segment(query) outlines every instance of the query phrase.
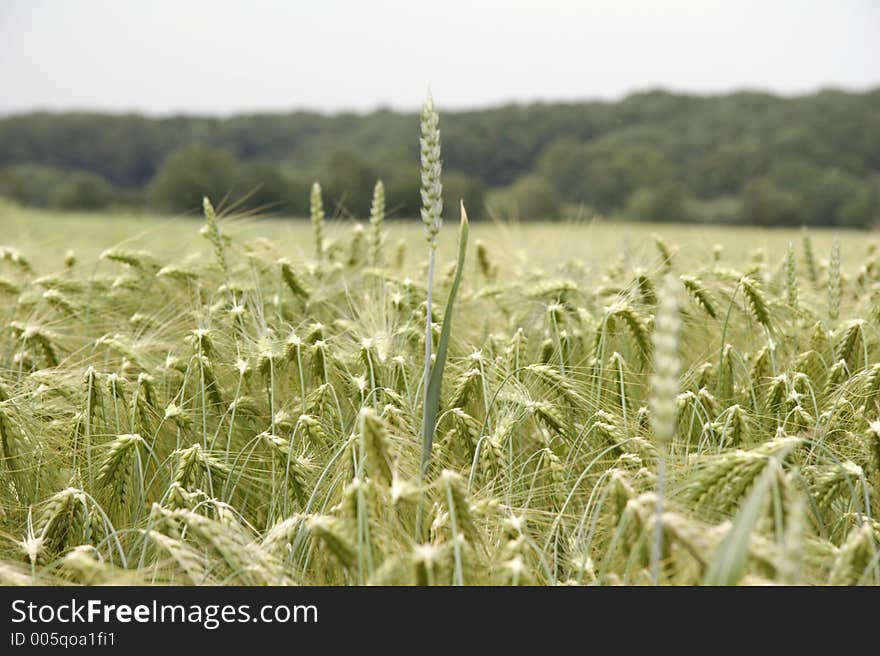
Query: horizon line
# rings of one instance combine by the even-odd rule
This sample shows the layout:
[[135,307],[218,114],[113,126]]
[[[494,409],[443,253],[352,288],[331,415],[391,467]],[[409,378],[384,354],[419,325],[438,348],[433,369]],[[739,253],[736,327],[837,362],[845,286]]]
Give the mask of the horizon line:
[[[745,85],[724,90],[710,91],[695,91],[667,85],[656,85],[634,88],[623,93],[606,96],[591,96],[519,99],[508,99],[479,104],[445,105],[441,102],[437,103],[438,109],[447,114],[461,114],[495,110],[510,107],[523,107],[547,105],[610,105],[619,103],[633,97],[660,93],[672,96],[712,99],[745,94],[765,95],[780,99],[791,100],[816,96],[825,93],[843,93],[849,95],[869,95],[880,90],[880,81],[862,85],[821,84],[806,90],[788,92],[769,89],[765,87]],[[367,108],[321,109],[307,106],[273,107],[243,107],[232,110],[150,110],[131,108],[117,108],[76,105],[61,107],[32,106],[24,109],[0,109],[0,119],[4,119],[37,114],[63,115],[68,114],[97,114],[111,116],[140,116],[152,119],[183,118],[204,118],[227,119],[244,116],[310,114],[328,117],[341,116],[367,116],[379,113],[388,113],[404,115],[418,113],[419,106],[410,107],[385,103],[380,103]]]

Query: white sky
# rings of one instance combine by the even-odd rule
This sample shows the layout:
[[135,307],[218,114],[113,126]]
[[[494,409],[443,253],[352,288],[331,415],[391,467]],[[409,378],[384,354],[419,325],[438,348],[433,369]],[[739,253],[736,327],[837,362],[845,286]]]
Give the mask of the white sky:
[[331,111],[372,109],[381,106],[414,110],[430,87],[440,107],[476,107],[513,101],[615,98],[633,90],[657,87],[696,92],[721,92],[746,87],[786,93],[808,92],[825,85],[859,90],[880,84],[880,0],[690,0],[502,0],[209,0],[0,0],[0,114],[37,108],[226,114],[242,111],[312,109]]

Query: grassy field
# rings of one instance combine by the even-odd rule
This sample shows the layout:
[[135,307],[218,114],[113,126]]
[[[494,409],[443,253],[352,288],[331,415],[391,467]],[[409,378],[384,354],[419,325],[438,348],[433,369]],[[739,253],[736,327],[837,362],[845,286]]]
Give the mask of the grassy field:
[[[766,229],[699,225],[618,223],[579,221],[571,222],[505,224],[483,223],[471,225],[472,239],[482,240],[506,266],[529,268],[555,267],[563,260],[578,260],[586,268],[600,268],[621,257],[627,266],[649,266],[657,256],[653,238],[655,234],[677,246],[680,259],[689,265],[705,261],[715,247],[722,247],[723,257],[732,261],[754,257],[761,251],[767,259],[779,260],[790,242],[800,246],[803,232],[799,229],[770,228]],[[0,234],[4,235],[2,243],[27,250],[29,257],[49,269],[61,266],[66,252],[72,249],[82,260],[97,263],[99,254],[110,247],[147,248],[168,259],[200,253],[206,246],[199,234],[202,216],[173,217],[133,214],[63,213],[22,208],[0,200]],[[291,258],[308,258],[314,253],[312,229],[307,219],[285,219],[235,216],[224,219],[224,232],[245,239],[263,238],[271,241],[278,251]],[[880,235],[859,231],[814,230],[810,232],[817,260],[828,259],[833,240],[838,238],[853,267],[871,243],[880,244]],[[387,250],[392,251],[402,239],[408,249],[420,247],[426,237],[420,220],[388,221]],[[328,220],[326,229],[330,240],[346,241],[355,228],[355,222]],[[455,246],[453,221],[447,238],[440,244],[441,254],[452,259]],[[426,264],[421,252],[404,264],[414,268]]]
[[[875,511],[880,493],[880,345],[876,328],[880,271],[874,234],[594,223],[473,225],[451,331],[429,463],[421,474],[427,247],[421,222],[327,223],[323,249],[308,221],[54,214],[1,205],[0,210],[0,583],[445,584],[640,584],[749,583],[880,584]],[[456,226],[451,221],[441,232],[433,305],[432,350],[442,345],[441,324],[455,270]]]

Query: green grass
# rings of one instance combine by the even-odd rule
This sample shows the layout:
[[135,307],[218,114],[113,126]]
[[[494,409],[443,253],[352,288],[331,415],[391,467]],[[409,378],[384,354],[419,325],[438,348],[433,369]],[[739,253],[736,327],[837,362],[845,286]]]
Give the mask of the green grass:
[[[478,223],[471,225],[472,239],[489,244],[496,258],[503,255],[507,264],[532,265],[537,268],[553,265],[561,260],[579,259],[585,266],[600,267],[621,256],[638,266],[638,259],[647,252],[653,257],[652,235],[658,233],[680,250],[679,257],[690,263],[706,261],[715,245],[722,246],[725,259],[741,259],[761,249],[768,256],[781,257],[790,241],[800,250],[801,229],[769,228],[765,229],[698,225],[621,223],[572,221],[568,222],[510,224]],[[202,223],[200,216],[174,217],[127,213],[65,213],[21,208],[0,200],[0,228],[4,237],[1,243],[28,247],[33,258],[50,266],[62,259],[66,250],[71,249],[84,259],[94,259],[106,248],[119,245],[133,248],[150,247],[169,257],[179,256],[204,247],[198,233]],[[279,250],[292,257],[312,256],[314,250],[312,229],[307,220],[248,217],[228,218],[227,232],[243,238],[263,237],[275,243]],[[810,231],[817,258],[828,259],[835,234],[839,236],[843,252],[863,254],[871,235],[861,231],[835,231],[822,229]],[[398,219],[387,222],[392,228],[385,250],[391,258],[397,240],[404,240],[412,250],[424,242],[423,226],[419,221]],[[346,239],[353,222],[327,220],[329,239]],[[442,255],[450,260],[454,255],[455,239],[447,239],[440,246]],[[424,263],[411,249],[408,264],[410,269]],[[450,225],[457,225],[457,214],[449,219]]]
[[[876,510],[880,497],[880,343],[876,329],[880,270],[874,234],[810,232],[815,282],[800,231],[593,223],[474,225],[452,323],[431,455],[425,476],[420,475],[425,331],[425,239],[422,223],[385,221],[384,267],[370,266],[365,238],[355,238],[352,223],[326,222],[326,261],[318,263],[309,221],[221,218],[214,244],[200,235],[203,220],[38,212],[0,204],[0,579],[2,583],[461,584],[668,584],[733,583],[880,584]],[[455,221],[440,231],[432,340],[438,340],[457,258]],[[658,333],[653,324],[660,307],[679,316]],[[830,264],[834,237],[839,238],[840,268]],[[672,416],[671,436],[653,432]],[[666,485],[657,485],[661,459],[666,465]]]

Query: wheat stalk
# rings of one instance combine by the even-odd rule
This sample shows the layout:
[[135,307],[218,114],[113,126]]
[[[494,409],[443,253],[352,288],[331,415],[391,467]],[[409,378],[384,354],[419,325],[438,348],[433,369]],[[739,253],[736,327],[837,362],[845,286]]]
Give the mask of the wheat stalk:
[[382,247],[384,239],[383,226],[385,215],[385,191],[383,182],[379,179],[374,188],[373,197],[371,205],[370,216],[370,224],[371,228],[370,239],[370,262],[372,266],[377,267],[382,265]]

